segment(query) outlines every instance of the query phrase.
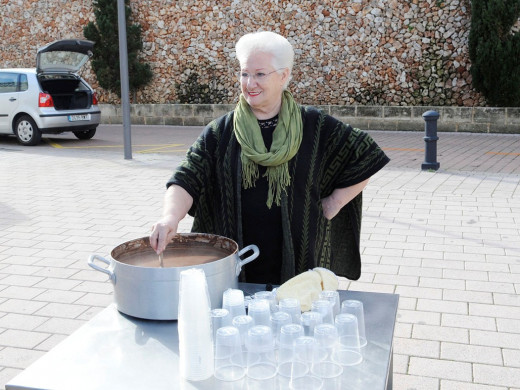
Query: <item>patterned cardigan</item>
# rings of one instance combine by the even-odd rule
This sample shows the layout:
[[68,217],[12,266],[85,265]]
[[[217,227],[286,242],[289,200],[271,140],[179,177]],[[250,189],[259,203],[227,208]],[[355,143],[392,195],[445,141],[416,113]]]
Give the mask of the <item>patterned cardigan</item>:
[[[360,277],[361,261],[359,248],[362,207],[362,193],[348,204],[330,221],[323,217],[321,199],[331,194],[335,188],[343,188],[362,182],[380,170],[390,160],[367,133],[351,127],[311,106],[302,106],[303,130],[303,139],[298,152],[289,162],[291,184],[282,198],[281,210],[282,214],[283,248],[281,271],[282,283],[297,274],[317,266],[328,268],[340,276],[355,280]],[[233,131],[233,111],[207,124],[200,136],[187,152],[186,156],[166,185],[176,184],[184,188],[195,199],[189,213],[194,219],[192,231],[216,234],[233,239],[242,247],[241,177],[240,148]]]

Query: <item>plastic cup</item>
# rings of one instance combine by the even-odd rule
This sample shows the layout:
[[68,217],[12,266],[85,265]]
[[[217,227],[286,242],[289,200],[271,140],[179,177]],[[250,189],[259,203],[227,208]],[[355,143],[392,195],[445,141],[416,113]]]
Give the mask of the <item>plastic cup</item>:
[[334,325],[326,323],[317,325],[314,329],[314,337],[318,345],[319,362],[315,363],[312,368],[312,374],[323,380],[323,390],[339,390],[341,387],[341,376],[343,372],[343,367],[339,364],[332,361],[333,352],[338,343],[338,333],[336,328]]
[[291,315],[293,324],[300,324],[301,320],[301,308],[299,300],[295,298],[285,298],[280,301],[278,306],[280,311],[286,312]]
[[248,310],[248,315],[254,319],[256,325],[261,325],[270,326],[270,319],[271,313],[269,301],[264,299],[254,299],[249,303]]
[[314,337],[317,341],[318,345],[320,360],[330,360],[335,347],[337,346],[339,338],[338,337],[338,331],[335,325],[326,323],[317,325],[314,329]]
[[318,352],[318,346],[316,341],[313,337],[303,336],[294,340],[293,349],[294,350],[291,370],[290,389],[306,389],[313,390],[322,388],[323,381],[319,378],[313,375],[311,371],[314,364],[319,361]]
[[335,362],[329,361],[322,361],[313,365],[312,372],[313,375],[319,378],[323,381],[323,390],[341,390],[341,382],[343,371],[343,367]]
[[191,268],[180,273],[178,321],[179,347],[179,370],[182,378],[193,381],[205,380],[212,376],[214,371],[214,359],[213,336],[211,328],[211,303],[206,278],[203,270],[198,268]]
[[291,379],[289,386],[290,390],[323,390],[323,380],[315,376],[309,375],[304,375],[306,376]]
[[213,336],[213,340],[216,340],[216,333],[219,328],[232,325],[232,319],[230,315],[228,310],[219,308],[211,310],[210,312],[212,323]]
[[313,336],[314,334],[314,330],[315,326],[322,323],[322,318],[321,313],[313,311],[310,311],[302,313],[301,318],[301,324],[303,327],[305,336]]
[[294,341],[298,338],[304,336],[304,331],[302,326],[298,324],[291,324],[286,325],[282,326],[280,331],[280,335],[278,355],[278,371],[279,375],[286,377],[291,377],[291,367],[293,359],[294,345]]
[[276,300],[276,296],[274,295],[273,291],[259,291],[254,294],[254,299],[264,299],[268,301],[270,306],[271,314],[276,312],[277,311],[278,311]]
[[312,301],[311,307],[311,311],[319,312],[322,316],[322,322],[325,323],[329,323],[334,324],[333,308],[333,304],[330,301],[321,299],[313,302]]
[[335,322],[338,332],[339,342],[333,353],[333,360],[337,363],[344,366],[350,366],[359,364],[362,360],[362,355],[360,349],[360,343],[358,329],[357,318],[354,314],[342,313],[336,317]]
[[273,334],[275,341],[275,348],[277,348],[279,344],[280,335],[281,329],[284,325],[292,324],[292,318],[288,313],[284,312],[274,312],[270,317],[271,326]]
[[271,328],[263,325],[254,325],[248,332],[246,337],[247,359],[247,376],[252,379],[257,380],[265,380],[273,378],[276,376],[277,370],[274,352],[274,340]]
[[244,377],[246,369],[243,359],[242,348],[238,329],[232,326],[226,326],[218,329],[216,333],[215,350],[215,367],[214,374],[217,379],[225,381],[235,381]]
[[253,318],[247,315],[241,315],[233,318],[232,322],[232,326],[236,327],[239,331],[240,336],[241,340],[241,345],[245,345],[245,341],[248,330],[254,326],[255,324]]
[[223,294],[223,303],[222,308],[227,310],[230,314],[231,318],[241,315],[246,315],[245,307],[245,303],[243,291],[236,289],[227,289]]
[[333,305],[333,318],[335,318],[341,311],[340,297],[338,291],[329,290],[325,290],[319,293],[319,299],[323,300],[327,300],[331,302]]
[[366,331],[365,324],[364,315],[364,311],[363,302],[356,300],[346,300],[341,303],[341,313],[347,313],[352,314],[356,316],[358,321],[358,330],[360,341],[360,346],[363,347],[367,345]]

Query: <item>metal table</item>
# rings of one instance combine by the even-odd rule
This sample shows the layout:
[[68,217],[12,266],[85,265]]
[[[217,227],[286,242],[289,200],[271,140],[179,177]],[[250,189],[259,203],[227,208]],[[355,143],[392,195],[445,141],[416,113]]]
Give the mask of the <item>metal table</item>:
[[[176,321],[155,321],[138,319],[121,314],[116,308],[115,304],[112,304],[5,385],[7,390],[70,390],[95,389],[118,390],[147,389],[159,390],[164,389],[245,389],[260,388],[264,390],[273,387],[251,382],[246,378],[236,382],[222,382],[213,377],[203,382],[190,382],[182,380],[179,376],[178,334]],[[348,299],[357,299],[363,302],[365,311],[366,332],[368,344],[364,349],[364,361],[360,364],[346,369],[343,374],[341,388],[375,390],[392,388],[392,342],[398,302],[398,295],[366,292],[340,291],[341,300]],[[240,284],[240,288],[248,295],[264,289],[265,285]]]

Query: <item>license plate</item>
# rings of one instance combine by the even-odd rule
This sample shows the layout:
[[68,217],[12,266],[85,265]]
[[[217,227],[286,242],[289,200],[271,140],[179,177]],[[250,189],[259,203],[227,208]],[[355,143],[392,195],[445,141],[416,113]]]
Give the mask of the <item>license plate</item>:
[[87,121],[91,119],[91,115],[89,114],[83,114],[79,115],[70,115],[69,114],[68,119],[70,122],[79,121]]

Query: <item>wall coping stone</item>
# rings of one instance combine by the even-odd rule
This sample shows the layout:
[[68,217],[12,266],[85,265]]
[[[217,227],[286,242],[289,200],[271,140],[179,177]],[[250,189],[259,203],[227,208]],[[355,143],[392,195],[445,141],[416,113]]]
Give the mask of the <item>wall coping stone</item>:
[[[423,131],[425,122],[422,117],[423,113],[430,110],[437,111],[440,115],[437,125],[439,131],[448,132],[503,133],[512,134],[520,134],[520,107],[488,107],[420,106],[353,106],[323,105],[318,107],[327,113],[355,127],[368,130]],[[203,126],[212,120],[234,109],[235,104],[132,104],[130,111],[132,124],[154,125]],[[122,124],[122,110],[120,104],[100,104],[103,124]]]

